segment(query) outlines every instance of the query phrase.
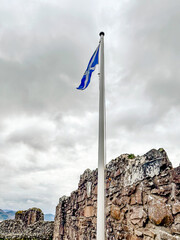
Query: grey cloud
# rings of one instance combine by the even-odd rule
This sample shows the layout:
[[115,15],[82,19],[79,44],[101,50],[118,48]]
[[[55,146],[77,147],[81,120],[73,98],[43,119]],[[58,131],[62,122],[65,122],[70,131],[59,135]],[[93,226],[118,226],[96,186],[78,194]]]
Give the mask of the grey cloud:
[[[4,24],[1,40],[1,57],[0,66],[1,90],[0,94],[1,98],[1,113],[9,112],[7,114],[16,112],[39,113],[47,111],[62,111],[71,110],[72,102],[68,96],[72,91],[76,91],[75,88],[79,83],[81,75],[81,67],[84,60],[79,57],[79,50],[81,45],[81,54],[85,51],[86,47],[85,41],[81,39],[75,31],[77,31],[77,24],[80,26],[78,30],[84,33],[84,37],[89,35],[84,32],[92,32],[92,15],[89,11],[92,7],[91,3],[89,8],[85,10],[83,14],[77,15],[80,10],[76,4],[71,4],[72,9],[69,13],[69,6],[62,7],[59,3],[38,3],[33,5],[29,3],[27,8],[23,1],[17,1],[18,8],[15,10],[6,4],[6,10],[13,13],[7,25]],[[77,107],[80,99],[75,94],[73,102]],[[18,16],[22,13],[22,19]],[[23,14],[25,10],[27,17]],[[18,2],[21,2],[21,8]],[[79,24],[83,22],[87,24]]]
[[8,138],[7,141],[13,143],[22,143],[36,150],[43,151],[48,150],[51,145],[50,139],[51,137],[49,133],[49,132],[44,129],[40,129],[35,127],[31,128],[25,129],[22,129],[19,131],[12,133],[11,134]]
[[[178,123],[180,98],[179,97],[179,46],[180,39],[179,20],[179,0],[141,1],[116,1],[112,3],[108,1],[61,1],[31,1],[17,0],[10,4],[7,0],[2,0],[0,8],[0,110],[0,143],[1,153],[0,157],[1,191],[0,208],[27,208],[35,205],[45,210],[53,211],[60,195],[68,194],[77,187],[79,176],[85,168],[97,168],[98,88],[97,69],[87,90],[83,92],[76,90],[88,61],[98,42],[98,34],[100,30],[105,30],[105,49],[107,120],[107,161],[124,152],[133,152],[137,154],[143,154],[151,148],[165,147],[174,165],[178,165],[179,148],[177,144],[180,132]],[[28,124],[34,116],[37,119],[34,124]],[[23,115],[24,119],[21,126],[17,124]],[[49,128],[47,122],[55,126]]]
[[[144,108],[135,113],[136,108],[129,111],[129,117],[127,112],[119,112],[120,123],[127,124],[127,128],[130,127],[131,118],[136,124],[139,118],[143,125],[149,122],[154,123],[161,121],[163,117],[165,117],[172,107],[177,107],[177,112],[178,110],[180,101],[179,96],[179,91],[180,87],[178,77],[180,76],[178,63],[180,59],[177,53],[179,48],[180,32],[178,24],[179,20],[179,9],[178,11],[179,2],[175,0],[172,4],[168,1],[153,1],[146,3],[140,1],[127,5],[130,7],[122,8],[123,15],[121,15],[118,25],[118,31],[114,34],[118,37],[113,39],[118,42],[113,47],[112,51],[115,57],[114,62],[116,68],[115,72],[118,72],[120,81],[116,83],[114,88],[118,89],[120,92],[114,91],[108,96],[118,100],[120,107],[121,105],[121,99],[125,97],[128,104],[131,102],[132,109],[135,103],[140,106],[138,93],[140,92],[141,102],[144,102]],[[138,117],[133,120],[133,114]],[[129,95],[134,96],[128,100]],[[140,91],[137,91],[137,86],[139,86]],[[151,105],[151,109],[149,109],[149,103]],[[127,85],[127,89],[123,87]],[[149,111],[147,116],[147,108]],[[110,82],[108,86],[109,88],[111,83]]]

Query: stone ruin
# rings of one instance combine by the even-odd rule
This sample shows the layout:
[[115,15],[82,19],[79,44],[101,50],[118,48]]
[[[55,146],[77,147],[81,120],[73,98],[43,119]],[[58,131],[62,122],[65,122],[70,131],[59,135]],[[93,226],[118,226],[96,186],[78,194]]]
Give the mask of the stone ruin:
[[[124,154],[113,160],[106,165],[106,240],[180,240],[180,167],[174,168],[169,160],[165,151],[162,148],[158,150],[154,149],[143,155],[135,157],[133,154]],[[18,211],[14,220],[6,220],[0,223],[0,239],[14,239],[24,240],[28,239],[37,240],[35,239],[49,240],[53,238],[53,240],[96,240],[97,184],[97,169],[93,171],[87,169],[80,177],[80,179],[77,190],[71,193],[69,197],[64,196],[59,199],[59,203],[56,208],[55,222],[44,222],[44,216],[40,209],[30,209],[27,211]]]
[[[117,158],[106,165],[106,240],[113,240],[180,240],[180,167],[173,169],[165,151],[162,148],[158,150],[152,150],[142,156],[135,157],[133,154],[124,154]],[[77,190],[71,193],[70,197],[63,196],[60,200],[56,208],[56,214],[55,218],[53,240],[96,240],[97,184],[97,169],[93,171],[88,169],[80,177],[79,185]]]
[[0,239],[12,239],[17,240],[34,239],[32,240],[39,239],[45,240],[48,239],[48,240],[52,239],[53,232],[54,222],[46,221],[44,221],[44,215],[41,209],[36,208],[32,208],[25,211],[17,211],[15,215],[15,219],[13,220],[7,220],[0,222]]
[[21,220],[24,224],[26,226],[33,224],[39,221],[44,221],[44,215],[41,209],[35,208],[31,208],[31,209],[23,211],[17,211],[15,214],[15,220]]

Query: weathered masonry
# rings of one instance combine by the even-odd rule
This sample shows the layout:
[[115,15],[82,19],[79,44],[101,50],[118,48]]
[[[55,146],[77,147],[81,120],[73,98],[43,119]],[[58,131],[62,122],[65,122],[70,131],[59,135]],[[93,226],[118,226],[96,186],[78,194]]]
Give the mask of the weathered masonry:
[[[122,239],[133,240],[180,240],[180,167],[173,169],[165,151],[163,149],[155,150],[153,149],[144,155],[135,157],[133,154],[124,154],[107,164],[106,169],[106,232],[107,240],[118,240]],[[56,208],[56,215],[54,225],[54,240],[96,240],[96,222],[97,200],[97,169],[93,171],[87,170],[81,175],[79,184],[77,190],[71,193],[70,197],[65,197],[60,198],[59,203]]]

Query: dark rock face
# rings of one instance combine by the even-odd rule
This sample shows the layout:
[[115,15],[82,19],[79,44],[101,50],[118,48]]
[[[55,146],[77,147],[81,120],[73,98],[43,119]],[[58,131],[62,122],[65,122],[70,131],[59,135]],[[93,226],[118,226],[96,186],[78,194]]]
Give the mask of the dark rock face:
[[41,210],[36,208],[31,208],[33,209],[29,209],[26,211],[20,211],[16,212],[14,220],[6,220],[0,223],[0,239],[49,239],[47,240],[52,239],[54,226],[54,222],[43,221],[44,219],[44,215]]
[[[180,240],[180,167],[173,169],[165,151],[162,149],[157,150],[153,149],[144,155],[135,157],[133,154],[124,154],[107,164],[106,169],[106,236],[107,240],[154,240]],[[97,169],[94,171],[87,170],[81,175],[77,191],[72,192],[70,197],[65,197],[60,198],[59,203],[56,208],[56,213],[54,227],[54,240],[96,240],[97,185]]]

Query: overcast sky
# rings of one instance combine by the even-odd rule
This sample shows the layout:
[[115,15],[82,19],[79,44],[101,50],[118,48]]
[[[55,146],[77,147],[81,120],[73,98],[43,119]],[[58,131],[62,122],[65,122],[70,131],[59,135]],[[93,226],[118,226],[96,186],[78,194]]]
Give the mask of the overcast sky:
[[163,147],[167,152],[174,167],[178,166],[180,161],[180,149],[179,145],[180,133],[180,0],[174,0],[120,0],[75,0],[0,0],[0,177],[0,208],[17,210],[38,207],[44,211],[54,213],[59,197],[66,195],[77,188],[80,174],[87,168],[93,169],[97,168],[98,130],[98,67],[94,73],[89,87],[84,91],[76,90],[90,58],[99,43],[99,31],[105,31],[105,69],[106,91],[107,121],[107,162],[123,153],[133,153],[137,155],[142,155],[151,149]]

